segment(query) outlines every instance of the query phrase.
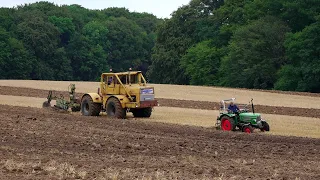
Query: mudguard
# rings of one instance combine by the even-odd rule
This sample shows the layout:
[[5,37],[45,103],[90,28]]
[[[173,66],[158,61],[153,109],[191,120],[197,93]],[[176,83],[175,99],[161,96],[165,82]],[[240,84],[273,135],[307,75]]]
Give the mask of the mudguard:
[[102,105],[103,101],[100,95],[96,93],[86,93],[88,94],[84,94],[82,97],[81,102],[83,98],[83,97],[89,95],[92,99],[94,103],[101,103]]
[[[118,99],[120,101],[122,108],[126,108],[126,104],[131,102],[130,101],[125,95],[113,95],[111,96],[107,99],[113,98],[111,97]],[[108,101],[109,100],[107,100],[104,105],[105,108],[106,106],[106,105]]]
[[226,116],[230,117],[231,118],[237,116],[234,114],[220,114],[222,115],[218,116],[218,120],[219,118],[221,121],[221,117]]

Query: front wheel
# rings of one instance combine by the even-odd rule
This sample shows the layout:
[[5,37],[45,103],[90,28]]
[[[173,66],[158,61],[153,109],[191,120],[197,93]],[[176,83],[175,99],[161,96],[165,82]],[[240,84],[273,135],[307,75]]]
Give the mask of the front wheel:
[[111,97],[112,98],[108,99],[106,107],[107,111],[107,116],[109,117],[121,119],[125,119],[126,117],[126,109],[122,107],[120,102],[117,98]]
[[245,125],[244,127],[243,125],[242,131],[249,134],[252,133],[254,132],[252,131],[254,131],[252,126],[250,125]]
[[270,131],[270,128],[268,123],[264,121],[262,123],[262,128],[259,130],[263,131],[261,132]]

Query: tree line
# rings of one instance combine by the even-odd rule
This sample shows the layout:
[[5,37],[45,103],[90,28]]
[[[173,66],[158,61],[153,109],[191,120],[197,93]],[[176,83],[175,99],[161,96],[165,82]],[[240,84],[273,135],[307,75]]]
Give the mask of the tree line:
[[110,8],[102,10],[89,10],[78,5],[68,5],[58,6],[52,3],[46,2],[39,2],[35,3],[22,5],[14,8],[0,8],[0,79],[25,79],[48,80],[81,80],[86,81],[99,79],[101,72],[107,72],[111,68],[115,71],[123,71],[132,68],[141,70],[145,73],[151,63],[152,49],[154,46],[156,36],[155,31],[157,25],[162,21],[152,14],[131,12],[124,8]]
[[214,0],[192,0],[189,4],[180,8],[172,14],[172,18],[165,20],[157,30],[157,38],[152,57],[152,64],[148,73],[149,77],[156,83],[165,83],[220,86],[265,89],[272,89],[298,91],[320,92],[320,0],[314,0]]
[[44,2],[22,5],[15,8],[0,8],[0,79],[34,79],[57,80],[97,80],[101,72],[107,72],[111,67],[115,71],[125,71],[130,68],[143,71],[149,81],[155,83],[201,85],[263,89],[320,92],[320,0],[315,0],[191,0],[190,3],[177,9],[169,19],[159,19],[152,14],[131,12],[124,8],[110,8],[102,10],[89,10],[78,5],[70,5],[58,6],[52,3]]

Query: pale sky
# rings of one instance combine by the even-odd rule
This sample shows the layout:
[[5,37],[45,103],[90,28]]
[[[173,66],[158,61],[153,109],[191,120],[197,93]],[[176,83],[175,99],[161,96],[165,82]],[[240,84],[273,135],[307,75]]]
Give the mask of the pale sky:
[[[151,13],[155,15],[160,18],[169,18],[171,13],[176,10],[183,5],[189,4],[190,0],[45,0],[59,5],[66,4],[68,5],[73,4],[78,4],[86,8],[91,9],[104,9],[110,7],[124,7],[128,9],[133,12],[146,12]],[[40,0],[0,0],[0,7],[12,7],[23,4],[28,3],[34,3]]]

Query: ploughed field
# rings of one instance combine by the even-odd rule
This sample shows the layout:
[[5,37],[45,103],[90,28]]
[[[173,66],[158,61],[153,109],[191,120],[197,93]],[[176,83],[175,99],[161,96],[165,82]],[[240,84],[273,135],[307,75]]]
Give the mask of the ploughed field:
[[[47,90],[52,89],[66,95],[67,87],[71,82],[29,81],[6,81],[0,81],[0,131],[1,135],[0,148],[0,179],[170,179],[174,178],[185,179],[320,179],[320,113],[320,107],[316,104],[320,99],[319,94],[266,91],[260,91],[203,87],[164,85],[154,85],[157,96],[161,107],[156,107],[151,119],[136,119],[131,116],[126,120],[109,119],[103,114],[99,117],[84,117],[77,113],[67,113],[53,109],[41,109],[42,103],[47,95]],[[255,110],[269,121],[271,128],[271,132],[265,133],[244,134],[240,132],[222,132],[214,129],[215,119],[218,114],[219,100],[236,96],[240,104],[244,104],[252,98],[257,105]],[[85,92],[95,92],[99,83],[75,82],[79,97]]]

